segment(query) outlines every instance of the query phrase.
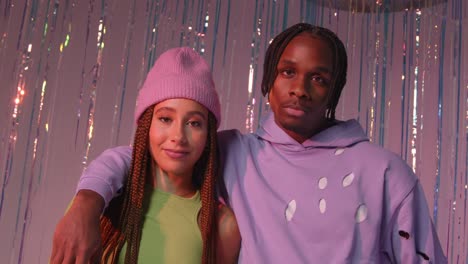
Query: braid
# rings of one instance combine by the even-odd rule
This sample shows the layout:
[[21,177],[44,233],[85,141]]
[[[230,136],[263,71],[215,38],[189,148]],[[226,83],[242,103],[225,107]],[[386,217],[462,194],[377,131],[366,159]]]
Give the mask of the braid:
[[132,155],[132,163],[127,181],[124,187],[124,191],[121,197],[113,200],[101,218],[101,230],[103,246],[103,255],[101,261],[103,263],[117,263],[119,254],[124,244],[127,243],[127,249],[125,259],[125,263],[130,264],[136,264],[138,260],[139,247],[142,229],[142,222],[141,220],[143,208],[144,186],[148,176],[149,169],[149,146],[148,137],[152,119],[154,106],[149,106],[139,119],[134,141],[134,145]]
[[[216,246],[217,224],[216,218],[217,214],[217,209],[215,197],[215,191],[216,181],[218,174],[218,154],[217,143],[216,122],[214,117],[210,111],[209,113],[209,121],[207,146],[206,150],[198,162],[196,166],[198,173],[194,174],[194,183],[196,178],[201,184],[201,205],[202,203],[200,219],[203,244],[202,263],[207,264],[216,263]],[[203,175],[203,179],[199,179],[201,175]],[[199,168],[204,168],[204,170],[197,169]]]
[[262,93],[265,97],[269,93],[273,85],[277,75],[277,66],[281,56],[289,42],[295,37],[303,33],[309,34],[310,36],[318,38],[328,43],[333,55],[333,69],[331,87],[327,100],[327,108],[326,117],[330,119],[335,119],[335,110],[337,105],[343,88],[346,82],[347,66],[347,56],[345,47],[341,40],[331,31],[325,28],[305,23],[299,23],[290,27],[276,36],[268,48],[265,57],[263,72],[263,77],[261,85]]

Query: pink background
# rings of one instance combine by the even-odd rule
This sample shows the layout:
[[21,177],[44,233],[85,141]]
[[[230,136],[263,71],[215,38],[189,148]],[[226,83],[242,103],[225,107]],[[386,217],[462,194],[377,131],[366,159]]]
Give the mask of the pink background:
[[[349,61],[348,81],[337,110],[337,117],[341,119],[357,118],[373,141],[401,155],[415,171],[423,186],[442,245],[451,263],[467,263],[468,232],[466,228],[468,176],[467,172],[468,84],[468,2],[460,0],[391,1],[255,0],[201,0],[95,1],[5,0],[0,3],[0,263],[47,263],[55,225],[72,198],[77,181],[84,167],[104,149],[115,145],[130,144],[133,131],[132,119],[136,95],[148,69],[161,52],[176,46],[191,46],[203,55],[212,67],[221,99],[223,119],[221,129],[237,128],[245,132],[254,131],[262,114],[267,111],[260,90],[263,56],[270,40],[287,26],[303,21],[324,26],[336,32],[347,46]],[[339,5],[321,5],[332,2]],[[350,3],[358,8],[348,8]]]

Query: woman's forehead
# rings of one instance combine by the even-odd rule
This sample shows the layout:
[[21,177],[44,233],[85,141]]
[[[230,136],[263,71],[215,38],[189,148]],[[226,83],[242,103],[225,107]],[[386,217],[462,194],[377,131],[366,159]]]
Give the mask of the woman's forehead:
[[175,112],[195,112],[193,111],[199,112],[204,114],[202,115],[207,115],[208,111],[204,106],[197,102],[193,100],[185,98],[170,98],[172,99],[167,99],[156,104],[153,112],[157,112],[161,110],[165,110]]

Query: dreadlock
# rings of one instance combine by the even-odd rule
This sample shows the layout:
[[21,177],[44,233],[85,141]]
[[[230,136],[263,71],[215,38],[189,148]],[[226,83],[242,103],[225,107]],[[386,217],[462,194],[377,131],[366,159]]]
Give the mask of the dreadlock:
[[347,56],[345,47],[341,40],[331,31],[325,28],[305,23],[299,23],[290,27],[276,36],[266,51],[263,70],[263,77],[261,85],[262,93],[265,97],[269,93],[273,85],[277,75],[277,66],[281,56],[289,42],[295,37],[301,34],[308,34],[309,36],[317,38],[328,43],[333,55],[333,68],[331,85],[331,89],[327,98],[327,108],[326,117],[330,119],[335,119],[335,110],[339,100],[341,92],[346,82],[347,66]]
[[101,218],[101,233],[103,248],[102,263],[117,263],[119,254],[124,244],[127,243],[127,249],[125,259],[125,263],[137,263],[139,246],[142,228],[141,224],[142,208],[144,192],[144,185],[148,176],[149,160],[149,142],[148,138],[154,106],[150,106],[142,115],[138,122],[134,140],[134,148],[132,154],[132,163],[123,194],[120,198],[113,200]]
[[217,225],[217,204],[215,198],[215,189],[217,177],[219,170],[219,166],[217,140],[217,131],[216,120],[213,114],[209,112],[208,142],[206,148],[200,159],[195,166],[194,173],[194,182],[196,186],[201,183],[201,203],[202,203],[200,219],[203,242],[202,264],[211,264],[216,262],[216,249]]
[[[122,194],[119,198],[113,199],[101,218],[101,235],[103,246],[103,254],[100,263],[117,263],[122,247],[127,244],[125,259],[125,264],[137,264],[142,230],[142,222],[144,191],[144,186],[151,174],[151,158],[149,152],[149,132],[153,115],[154,105],[147,108],[138,121],[137,129],[135,134],[131,168]],[[208,126],[208,139],[206,148],[194,169],[193,180],[195,185],[201,194],[201,209],[200,220],[203,243],[202,264],[208,264],[215,263],[215,238],[217,234],[217,223],[216,219],[217,211],[215,200],[215,186],[218,171],[216,125],[215,117],[209,111]]]

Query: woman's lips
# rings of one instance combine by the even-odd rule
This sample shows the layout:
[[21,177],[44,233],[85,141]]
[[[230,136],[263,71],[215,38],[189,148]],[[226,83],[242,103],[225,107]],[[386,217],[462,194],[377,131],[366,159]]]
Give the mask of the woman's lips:
[[175,159],[180,159],[186,157],[189,153],[190,152],[184,151],[179,151],[167,149],[164,149],[165,152],[168,157]]

